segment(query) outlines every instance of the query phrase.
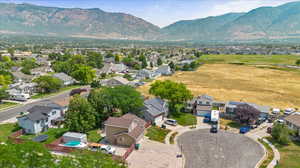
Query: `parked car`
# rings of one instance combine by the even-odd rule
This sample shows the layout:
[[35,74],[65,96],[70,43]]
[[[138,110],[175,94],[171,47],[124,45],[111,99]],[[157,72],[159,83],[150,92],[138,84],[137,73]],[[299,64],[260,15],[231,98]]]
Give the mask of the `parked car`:
[[240,133],[243,134],[244,134],[250,131],[251,129],[251,127],[249,126],[245,126],[240,128]]
[[284,113],[285,115],[289,115],[295,112],[296,111],[292,108],[289,108],[285,109]]
[[210,123],[210,118],[204,118],[203,121],[205,123]]
[[167,119],[164,123],[169,125],[176,126],[177,126],[177,121],[172,119]]
[[73,96],[77,94],[81,94],[83,92],[87,92],[88,90],[84,88],[77,88],[79,89],[74,89],[70,92],[69,96]]
[[275,121],[281,124],[285,123],[284,122],[284,120],[283,119],[279,119]]
[[273,108],[272,113],[275,114],[279,114],[280,113],[280,109],[276,108]]
[[218,125],[215,124],[211,126],[210,132],[213,133],[217,133],[218,131]]
[[108,145],[102,145],[100,148],[100,150],[104,152],[104,153],[111,154],[115,154],[116,150],[116,149]]

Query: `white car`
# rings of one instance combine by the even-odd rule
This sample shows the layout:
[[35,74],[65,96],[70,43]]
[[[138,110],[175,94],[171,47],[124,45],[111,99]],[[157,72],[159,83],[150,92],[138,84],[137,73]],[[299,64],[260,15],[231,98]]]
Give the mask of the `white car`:
[[284,114],[289,115],[295,112],[296,111],[292,108],[287,108],[286,110],[285,108]]
[[279,114],[280,113],[280,109],[278,108],[273,108],[272,113],[275,114]]
[[108,145],[103,145],[100,147],[101,151],[102,151],[108,154],[115,154],[116,150],[116,149]]
[[169,125],[176,126],[177,125],[177,121],[172,119],[167,119],[164,123]]

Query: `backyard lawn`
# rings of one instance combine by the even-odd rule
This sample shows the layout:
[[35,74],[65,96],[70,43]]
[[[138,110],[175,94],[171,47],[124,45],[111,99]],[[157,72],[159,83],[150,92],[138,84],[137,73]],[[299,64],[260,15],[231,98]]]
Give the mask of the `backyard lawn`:
[[275,167],[277,168],[300,168],[300,142],[293,142],[288,145],[281,145],[275,142],[272,138],[268,138],[268,140],[274,144],[279,151],[280,153],[280,157],[279,165]]
[[[51,129],[47,129],[49,130],[40,134],[41,135],[48,135],[48,139],[44,142],[42,143],[44,144],[48,144],[59,138],[66,132],[67,132],[67,129],[63,128],[49,128]],[[22,139],[28,140],[32,140],[35,137],[39,135],[23,135],[19,137]]]
[[176,113],[174,114],[175,113],[171,114],[170,118],[171,118],[177,121],[178,124],[184,126],[190,126],[195,125],[197,124],[197,120],[195,116],[189,113]]
[[93,130],[88,132],[87,133],[88,142],[91,142],[98,143],[102,138],[100,134],[98,128],[97,130]]
[[220,125],[225,127],[228,126],[230,127],[239,129],[239,128],[243,126],[237,122],[234,121],[221,118],[220,121]]
[[6,142],[8,140],[8,136],[9,136],[14,132],[18,130],[19,128],[16,124],[12,123],[13,124],[0,124],[0,142]]
[[160,128],[156,126],[153,126],[147,129],[147,131],[146,136],[149,137],[150,140],[158,141],[159,142],[164,143],[165,138],[168,133],[172,131],[171,130]]

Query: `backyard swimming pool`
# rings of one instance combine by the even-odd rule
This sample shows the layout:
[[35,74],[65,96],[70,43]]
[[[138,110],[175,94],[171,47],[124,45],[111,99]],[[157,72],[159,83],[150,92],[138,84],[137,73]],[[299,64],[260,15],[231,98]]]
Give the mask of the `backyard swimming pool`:
[[68,143],[64,144],[64,146],[73,147],[75,147],[81,144],[81,142],[77,141],[69,141]]

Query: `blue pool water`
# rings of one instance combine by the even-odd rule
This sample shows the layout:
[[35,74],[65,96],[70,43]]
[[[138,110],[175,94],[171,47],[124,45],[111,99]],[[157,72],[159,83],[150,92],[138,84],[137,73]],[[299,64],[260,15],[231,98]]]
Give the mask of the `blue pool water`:
[[66,146],[72,147],[80,145],[80,142],[78,141],[70,141],[67,143],[63,145]]

